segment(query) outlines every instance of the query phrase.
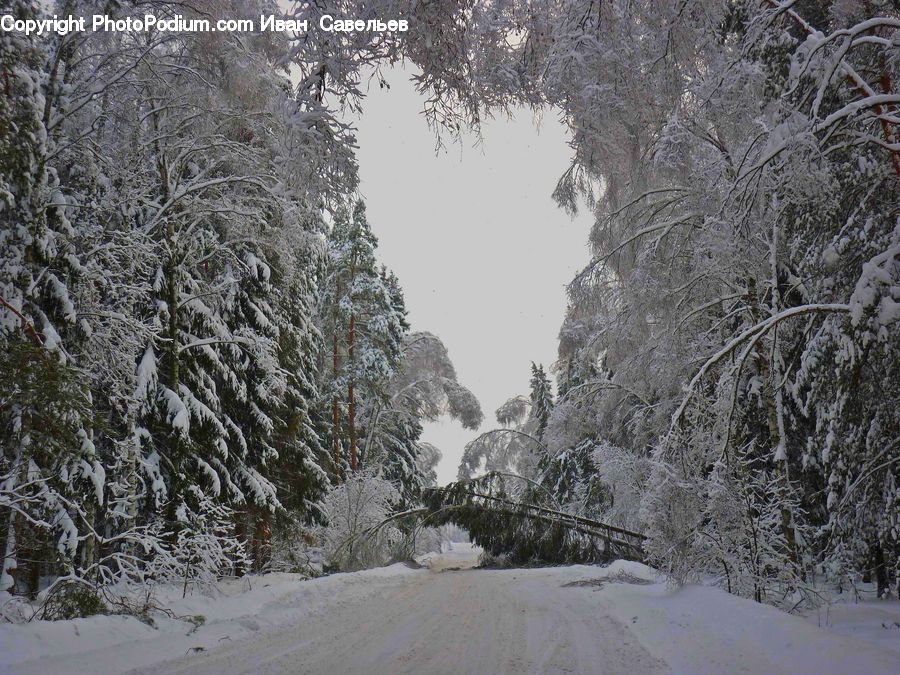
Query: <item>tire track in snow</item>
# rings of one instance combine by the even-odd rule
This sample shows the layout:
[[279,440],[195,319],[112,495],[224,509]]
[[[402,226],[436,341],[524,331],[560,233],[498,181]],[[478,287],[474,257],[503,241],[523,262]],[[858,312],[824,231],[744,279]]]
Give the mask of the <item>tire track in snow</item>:
[[[254,639],[230,644],[206,654],[180,658],[141,672],[235,675],[245,673],[397,673],[645,673],[668,672],[666,665],[650,655],[620,622],[601,612],[591,595],[566,593],[560,586],[558,577],[545,570],[498,570],[466,569],[410,575],[405,583],[368,596],[361,604],[337,596],[331,608],[308,622],[258,633]],[[453,566],[445,560],[435,568]]]

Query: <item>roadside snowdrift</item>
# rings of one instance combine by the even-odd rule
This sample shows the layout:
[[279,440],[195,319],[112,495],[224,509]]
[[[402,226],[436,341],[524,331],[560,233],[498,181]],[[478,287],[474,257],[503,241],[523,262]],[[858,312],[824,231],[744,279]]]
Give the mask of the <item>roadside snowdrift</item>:
[[453,550],[421,559],[429,568],[415,569],[402,565],[308,580],[289,574],[276,574],[223,585],[218,596],[180,598],[179,589],[170,588],[158,598],[177,616],[204,615],[204,624],[160,616],[152,627],[130,617],[102,616],[77,620],[0,626],[0,671],[14,673],[117,673],[131,670],[202,673],[279,672],[551,672],[568,669],[578,672],[773,673],[895,673],[900,665],[900,603],[886,602],[833,606],[830,613],[834,631],[816,625],[817,618],[804,619],[706,587],[668,588],[648,566],[621,561],[604,568],[585,566],[502,570],[468,569],[479,551],[456,543]]
[[[570,568],[565,573],[583,575],[584,579],[625,578],[602,586],[597,593],[597,609],[628,625],[648,651],[665,661],[677,673],[719,673],[749,670],[756,673],[784,672],[825,674],[898,672],[900,668],[900,622],[900,602],[839,603],[823,609],[820,616],[802,617],[790,615],[773,607],[734,596],[714,587],[692,586],[674,589],[661,582],[652,569],[637,563],[618,561],[598,573],[593,568],[578,566]],[[629,577],[654,582],[646,584],[629,583]],[[873,611],[881,615],[883,622],[872,622]]]
[[[372,596],[402,584],[405,577],[418,571],[402,564],[387,567],[310,579],[301,575],[280,573],[221,583],[214,597],[195,595],[181,599],[181,591],[176,585],[161,587],[156,597],[159,604],[169,610],[177,619],[158,612],[153,617],[153,627],[132,616],[97,616],[67,621],[38,621],[16,625],[0,625],[0,672],[71,673],[114,673],[157,663],[190,653],[202,653],[225,643],[252,638],[257,632],[293,623],[301,624],[313,620],[322,611],[336,611],[349,602],[365,602]],[[196,624],[202,615],[202,625]]]

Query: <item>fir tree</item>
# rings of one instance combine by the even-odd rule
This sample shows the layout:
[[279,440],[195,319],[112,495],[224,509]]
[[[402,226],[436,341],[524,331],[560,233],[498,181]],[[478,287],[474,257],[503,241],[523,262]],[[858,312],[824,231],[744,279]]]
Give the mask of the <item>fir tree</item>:
[[[359,441],[362,436],[359,402],[371,407],[386,397],[386,385],[398,369],[403,335],[407,325],[398,290],[390,287],[390,276],[378,266],[375,254],[377,241],[367,221],[363,202],[357,201],[351,210],[341,208],[336,215],[329,239],[329,261],[323,299],[323,315],[328,323],[330,335],[325,338],[331,347],[332,367],[328,385],[333,420],[332,443],[339,472],[354,471],[360,467]],[[342,450],[346,445],[348,457],[343,455]],[[346,424],[341,423],[346,414]]]
[[532,375],[530,384],[531,388],[530,396],[531,406],[530,412],[532,432],[537,439],[542,440],[554,405],[553,399],[552,386],[544,370],[543,366],[532,363],[531,367]]

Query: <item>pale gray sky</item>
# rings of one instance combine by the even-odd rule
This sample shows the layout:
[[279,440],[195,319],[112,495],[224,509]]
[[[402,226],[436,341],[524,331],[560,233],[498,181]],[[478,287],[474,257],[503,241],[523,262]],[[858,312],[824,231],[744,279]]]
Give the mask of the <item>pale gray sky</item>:
[[[421,115],[422,100],[402,70],[389,73],[390,90],[371,87],[358,127],[361,186],[372,228],[379,239],[380,259],[396,272],[403,286],[412,329],[435,332],[446,344],[461,381],[477,395],[486,414],[482,431],[496,426],[493,411],[510,396],[528,393],[531,360],[549,365],[555,360],[558,332],[566,307],[565,285],[588,260],[586,243],[591,220],[587,211],[572,220],[551,200],[551,193],[570,156],[564,128],[551,113],[537,130],[529,112],[523,110],[514,120],[500,119],[486,123],[483,130],[484,144],[475,148],[472,136],[436,156],[434,135]],[[426,425],[423,439],[439,447],[444,455],[437,474],[441,484],[454,480],[464,444],[476,435],[449,421]]]

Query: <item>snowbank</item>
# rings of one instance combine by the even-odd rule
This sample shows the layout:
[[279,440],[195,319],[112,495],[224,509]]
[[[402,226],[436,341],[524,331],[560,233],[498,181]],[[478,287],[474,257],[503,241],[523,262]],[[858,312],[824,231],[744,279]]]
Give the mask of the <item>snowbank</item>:
[[[690,586],[674,589],[663,583],[654,570],[638,563],[618,561],[603,569],[582,566],[569,567],[565,575],[584,581],[625,576],[626,580],[595,587],[597,607],[628,626],[650,653],[664,661],[677,673],[718,674],[726,672],[835,674],[842,673],[900,673],[900,601],[869,603],[865,606],[831,605],[831,622],[817,626],[815,618],[794,616],[770,606],[734,596],[714,587]],[[644,585],[629,582],[635,579],[651,582]]]
[[114,673],[149,665],[190,653],[209,651],[224,642],[249,638],[259,631],[309,619],[335,604],[335,597],[341,597],[340,602],[364,602],[369,595],[401,583],[405,576],[424,572],[399,563],[388,567],[311,579],[295,574],[278,573],[221,583],[214,597],[195,594],[183,599],[178,585],[163,585],[156,595],[158,603],[172,612],[176,619],[156,612],[153,627],[132,616],[97,616],[66,621],[38,621],[16,625],[0,625],[0,673]]

